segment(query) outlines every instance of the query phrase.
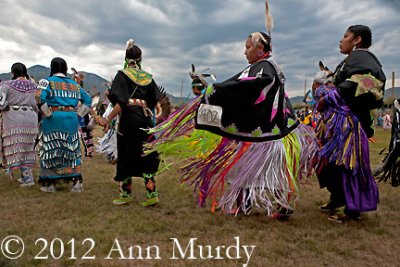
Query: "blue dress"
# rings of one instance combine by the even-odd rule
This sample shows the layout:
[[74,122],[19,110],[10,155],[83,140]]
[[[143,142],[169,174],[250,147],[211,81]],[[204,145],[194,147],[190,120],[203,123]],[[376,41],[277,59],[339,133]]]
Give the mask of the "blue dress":
[[78,130],[79,126],[78,116],[76,112],[79,102],[88,107],[90,107],[92,101],[91,98],[80,85],[73,80],[67,77],[59,75],[60,76],[52,76],[47,79],[40,80],[38,88],[40,96],[40,104],[46,104],[52,111],[51,117],[43,117],[40,128],[41,132],[39,155],[40,159],[40,165],[39,182],[43,183],[61,180],[70,180],[78,178],[81,179],[81,173],[80,169],[81,161],[81,155],[79,134]]

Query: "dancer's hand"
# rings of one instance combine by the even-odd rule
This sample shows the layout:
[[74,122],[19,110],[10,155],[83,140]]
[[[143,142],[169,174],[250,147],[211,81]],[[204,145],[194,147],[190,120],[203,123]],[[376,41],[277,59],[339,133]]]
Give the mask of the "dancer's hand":
[[108,130],[110,129],[110,124],[106,124],[108,125],[103,126],[103,130],[101,130],[105,133],[109,131]]
[[109,124],[109,121],[107,119],[100,117],[102,118],[99,118],[98,122],[101,126],[105,126]]

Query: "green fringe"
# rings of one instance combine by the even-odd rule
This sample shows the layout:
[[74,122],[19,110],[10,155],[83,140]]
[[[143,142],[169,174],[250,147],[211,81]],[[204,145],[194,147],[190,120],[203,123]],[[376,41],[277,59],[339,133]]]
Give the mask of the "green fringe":
[[208,156],[215,148],[220,142],[222,138],[221,136],[202,130],[194,130],[191,135],[183,136],[178,137],[170,141],[154,145],[151,150],[146,151],[146,154],[156,151],[160,154],[161,159],[165,162],[165,166],[162,170],[168,169],[172,164],[167,162],[167,158],[174,156],[173,160],[174,164],[178,164],[183,161],[190,159],[197,158],[204,158]]

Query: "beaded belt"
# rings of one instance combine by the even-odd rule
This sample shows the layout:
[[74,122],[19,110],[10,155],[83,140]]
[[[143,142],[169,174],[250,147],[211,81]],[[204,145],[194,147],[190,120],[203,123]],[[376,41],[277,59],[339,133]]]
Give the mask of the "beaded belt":
[[141,106],[143,109],[144,114],[146,117],[153,116],[153,112],[148,108],[146,101],[142,99],[133,98],[129,99],[127,106],[133,106],[138,105],[136,106]]
[[71,106],[50,106],[50,110],[54,112],[55,111],[62,111],[66,112],[75,111],[75,108]]
[[20,110],[25,111],[32,111],[34,110],[33,107],[29,106],[25,106],[11,105],[12,106],[7,106],[4,110],[4,111],[8,111],[12,110],[16,111]]
[[128,106],[139,105],[137,106],[147,107],[147,105],[146,101],[142,99],[132,98],[130,100],[129,98],[128,105]]

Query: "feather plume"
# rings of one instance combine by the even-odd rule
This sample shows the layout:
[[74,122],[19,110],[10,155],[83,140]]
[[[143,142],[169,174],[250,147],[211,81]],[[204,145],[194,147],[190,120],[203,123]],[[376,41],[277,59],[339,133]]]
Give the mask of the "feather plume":
[[195,64],[191,64],[191,70],[193,71],[189,71],[190,77],[193,79],[200,79],[205,86],[208,84],[205,79],[206,78],[210,77],[215,81],[216,81],[216,77],[214,74],[210,73],[204,73],[210,69],[208,68],[207,68],[199,72],[196,72],[196,69],[194,65]]
[[135,43],[133,39],[129,39],[126,44],[126,50],[131,49],[134,45]]
[[172,105],[170,100],[163,86],[158,86],[158,93],[157,100],[158,102],[156,110],[156,118],[157,124],[161,122],[167,118],[172,112]]
[[266,9],[266,13],[265,22],[266,29],[269,35],[271,36],[271,32],[273,28],[274,25],[273,18],[269,9],[269,7],[268,0],[266,0],[265,5]]
[[325,67],[323,63],[321,62],[323,61],[319,61],[319,67],[321,71],[326,69],[325,68]]

